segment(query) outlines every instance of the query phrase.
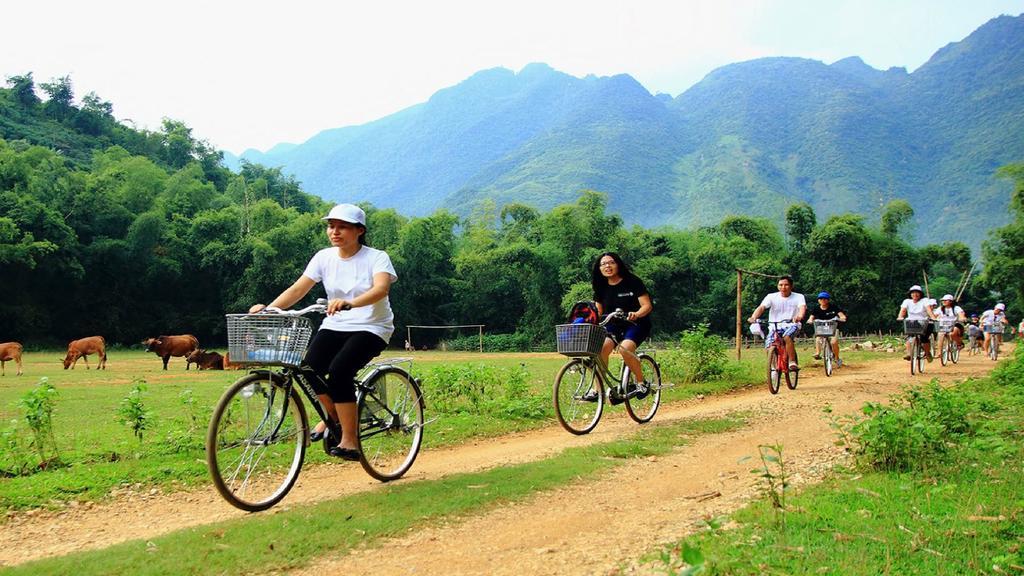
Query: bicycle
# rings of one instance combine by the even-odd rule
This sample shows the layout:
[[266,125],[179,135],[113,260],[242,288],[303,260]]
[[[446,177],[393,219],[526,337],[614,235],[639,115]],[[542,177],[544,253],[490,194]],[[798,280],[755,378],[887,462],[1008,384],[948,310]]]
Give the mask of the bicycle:
[[911,375],[924,372],[925,353],[923,348],[922,337],[925,332],[928,320],[922,320],[904,319],[904,332],[910,341],[911,339],[910,364]]
[[[271,313],[227,315],[229,354],[233,362],[251,366],[273,366],[277,369],[255,368],[227,388],[213,411],[206,439],[206,460],[216,489],[225,500],[235,507],[252,512],[268,509],[283,499],[294,485],[300,472],[310,440],[307,412],[301,398],[303,394],[318,416],[328,424],[328,433],[323,440],[325,452],[341,438],[341,425],[328,417],[310,382],[320,377],[301,363],[313,331],[311,320],[302,315],[312,312],[326,313],[326,300],[300,310]],[[370,476],[385,483],[403,476],[413,464],[421,447],[424,423],[424,404],[418,380],[398,364],[411,364],[411,359],[398,358],[369,363],[355,382],[359,432],[359,462]]]
[[1000,341],[1004,330],[1004,326],[998,319],[994,319],[990,324],[985,325],[984,331],[989,333],[989,345],[986,354],[988,357],[994,361],[998,360]]
[[837,360],[831,344],[831,338],[835,335],[837,327],[838,319],[822,320],[814,319],[814,333],[818,347],[822,350],[822,358],[826,376],[831,376],[833,372]]
[[[778,336],[779,325],[793,325],[791,321],[781,322],[777,321],[757,320],[762,328],[762,332],[767,334],[765,338],[775,335],[770,346],[767,367],[767,380],[769,391],[773,394],[777,394],[781,387],[781,379],[784,374],[787,386],[791,391],[797,388],[800,370],[790,370],[788,352],[783,338]],[[768,326],[773,328],[766,332]]]
[[946,366],[947,362],[958,363],[960,350],[953,340],[951,336],[953,330],[956,322],[956,318],[941,316],[935,324],[936,330],[942,340],[942,344],[940,347],[940,361],[942,366]]
[[[636,423],[646,423],[653,418],[660,405],[662,387],[659,363],[645,351],[638,351],[636,355],[641,363],[646,380],[637,383],[623,360],[618,380],[614,377],[600,355],[606,337],[611,337],[617,350],[620,343],[619,339],[605,330],[605,326],[611,321],[626,321],[626,314],[618,308],[598,324],[581,323],[556,326],[557,348],[559,353],[571,357],[556,375],[553,386],[553,401],[556,415],[561,425],[569,432],[576,435],[586,434],[594,429],[602,416],[606,397],[614,404],[625,403],[626,412]],[[614,387],[608,383],[618,381]]]

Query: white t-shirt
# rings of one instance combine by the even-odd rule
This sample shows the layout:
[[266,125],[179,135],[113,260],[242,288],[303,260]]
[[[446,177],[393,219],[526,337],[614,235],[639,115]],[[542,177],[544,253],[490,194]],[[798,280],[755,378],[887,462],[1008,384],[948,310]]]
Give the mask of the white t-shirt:
[[926,311],[929,307],[928,299],[924,298],[920,299],[915,303],[912,299],[908,298],[902,302],[901,307],[907,311],[905,318],[912,320],[927,320],[929,317]]
[[963,310],[959,305],[955,305],[951,308],[946,308],[940,307],[935,309],[934,312],[937,316],[942,316],[959,318],[962,313],[963,315]]
[[[398,279],[388,253],[363,245],[356,254],[347,259],[340,257],[336,247],[326,248],[316,253],[302,274],[316,282],[323,282],[327,298],[350,300],[366,292],[372,287],[374,273],[387,272],[393,283]],[[373,304],[337,312],[333,315],[325,317],[320,329],[348,332],[366,331],[374,334],[388,342],[394,330],[394,317],[387,296]]]
[[806,306],[805,298],[801,293],[791,292],[788,298],[783,298],[780,292],[770,294],[765,297],[760,306],[765,309],[769,310],[769,322],[791,322],[801,306]]
[[998,315],[995,314],[995,310],[986,310],[981,316],[981,320],[980,322],[982,326],[990,325],[996,322],[1002,322],[1005,318],[1005,314],[1001,313]]

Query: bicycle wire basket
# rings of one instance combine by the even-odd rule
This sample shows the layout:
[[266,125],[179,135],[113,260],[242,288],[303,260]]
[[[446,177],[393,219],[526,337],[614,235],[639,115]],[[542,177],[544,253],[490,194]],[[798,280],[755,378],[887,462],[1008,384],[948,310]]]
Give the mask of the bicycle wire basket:
[[996,334],[1002,334],[1004,331],[1004,325],[999,321],[995,320],[985,326],[985,332]]
[[928,321],[922,320],[904,319],[904,333],[909,336],[919,335],[923,335]]
[[951,332],[956,322],[956,318],[952,317],[948,317],[942,316],[937,320],[936,324],[936,328],[937,332],[946,334]]
[[583,323],[571,324],[556,325],[557,352],[570,357],[597,356],[601,352],[607,333],[604,327],[595,324]]
[[227,314],[228,352],[231,362],[243,365],[272,365],[297,367],[303,359],[313,331],[312,323],[307,317],[273,314]]
[[835,319],[827,320],[820,320],[816,319],[814,322],[814,333],[816,337],[829,337],[834,336],[836,332],[837,322]]

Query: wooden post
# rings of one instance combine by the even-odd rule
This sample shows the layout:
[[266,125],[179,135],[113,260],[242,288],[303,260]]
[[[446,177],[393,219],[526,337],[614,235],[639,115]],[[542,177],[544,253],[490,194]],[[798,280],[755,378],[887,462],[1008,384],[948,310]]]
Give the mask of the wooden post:
[[411,338],[411,327],[407,326],[407,339],[406,341],[413,350],[415,350],[415,346],[412,345]]
[[742,271],[737,268],[737,286],[736,309],[736,357],[738,362],[741,358],[742,330],[742,313],[741,309],[742,289]]
[[482,354],[483,351],[482,338],[482,333],[483,325],[479,325],[481,326],[478,326],[479,334],[479,350]]

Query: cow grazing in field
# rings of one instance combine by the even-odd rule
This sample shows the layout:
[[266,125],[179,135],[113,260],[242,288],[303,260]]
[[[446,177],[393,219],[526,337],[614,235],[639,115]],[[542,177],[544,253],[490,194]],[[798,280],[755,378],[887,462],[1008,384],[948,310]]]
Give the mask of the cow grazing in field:
[[186,357],[187,362],[197,364],[199,370],[224,370],[224,359],[218,352],[209,352],[202,350],[195,350]]
[[227,351],[223,356],[223,366],[225,370],[239,370],[244,367],[240,364],[231,362],[230,357]]
[[20,376],[23,374],[22,365],[22,358],[23,346],[17,342],[7,342],[5,343],[0,343],[0,375],[5,375],[5,363],[10,360],[14,360],[18,370],[17,375]]
[[97,354],[99,358],[97,369],[105,369],[107,360],[107,356],[105,350],[105,339],[101,336],[93,336],[77,340],[71,341],[68,346],[67,354],[64,360],[64,369],[72,368],[76,365],[79,358],[83,358],[89,370],[89,366],[87,356],[91,354]]
[[186,370],[188,370],[191,363],[188,359],[188,355],[194,351],[199,349],[199,343],[195,336],[188,334],[172,336],[161,335],[156,338],[148,338],[141,343],[146,347],[146,351],[152,352],[163,359],[163,369],[167,370],[168,360],[173,356],[186,358]]

